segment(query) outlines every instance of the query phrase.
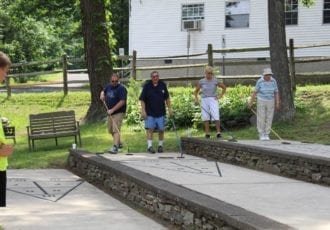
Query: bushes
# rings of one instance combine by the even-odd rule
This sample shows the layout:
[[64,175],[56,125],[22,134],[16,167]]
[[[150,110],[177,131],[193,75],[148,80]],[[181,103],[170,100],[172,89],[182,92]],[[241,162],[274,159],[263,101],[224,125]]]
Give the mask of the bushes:
[[[220,101],[221,120],[229,126],[243,125],[249,122],[249,117],[252,115],[246,105],[246,99],[251,95],[251,87],[238,85],[233,88],[228,88],[227,92],[224,97]],[[194,105],[193,87],[171,87],[169,90],[174,114],[173,118],[177,127],[197,127],[197,125],[201,123],[200,107]],[[126,120],[127,124],[139,124],[140,120],[140,104],[138,98],[141,91],[141,83],[133,80],[131,80],[129,84],[128,91],[127,116]],[[167,126],[171,126],[170,122]]]
[[221,102],[221,120],[226,124],[229,126],[235,126],[244,125],[248,123],[249,123],[249,119],[252,114],[248,107],[247,106],[247,100],[249,96],[250,96],[252,92],[252,88],[247,86],[237,85],[236,87],[232,88],[230,88],[225,96]]

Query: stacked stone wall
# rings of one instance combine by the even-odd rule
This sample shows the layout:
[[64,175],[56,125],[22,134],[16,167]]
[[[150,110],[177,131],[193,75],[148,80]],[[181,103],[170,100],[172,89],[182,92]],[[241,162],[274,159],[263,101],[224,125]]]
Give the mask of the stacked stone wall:
[[225,141],[218,141],[193,138],[182,138],[182,145],[183,153],[197,156],[205,158],[211,158],[223,162],[246,167],[275,174],[300,180],[326,185],[330,186],[330,160],[326,158],[317,156],[311,156],[307,155],[260,147]]
[[76,150],[70,150],[68,161],[68,165],[69,169],[89,182],[97,186],[106,192],[122,199],[138,208],[148,212],[156,218],[158,218],[171,224],[171,228],[186,229],[212,229],[227,230],[242,229],[246,230],[253,229],[259,230],[264,229],[291,229],[290,227],[274,221],[267,218],[202,194],[140,171],[134,169],[121,164],[93,154]]

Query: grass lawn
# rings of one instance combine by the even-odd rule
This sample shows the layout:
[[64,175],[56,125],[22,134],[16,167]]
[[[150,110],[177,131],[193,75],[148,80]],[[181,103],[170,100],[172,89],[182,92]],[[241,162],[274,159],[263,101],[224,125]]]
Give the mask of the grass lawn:
[[[1,116],[9,118],[11,122],[16,128],[17,143],[14,154],[10,158],[9,168],[64,168],[69,149],[74,140],[72,137],[59,138],[59,146],[56,147],[53,139],[36,141],[36,150],[33,152],[29,152],[26,134],[26,125],[28,125],[28,115],[32,113],[37,113],[61,110],[75,110],[78,121],[83,118],[88,108],[90,101],[90,96],[88,92],[71,92],[65,97],[61,91],[54,93],[31,93],[13,94],[11,98],[7,100],[5,92],[0,95]],[[297,108],[294,122],[277,123],[273,125],[273,129],[284,139],[304,141],[309,141],[319,143],[330,144],[330,85],[324,85],[320,86],[310,86],[298,87],[296,94],[296,104]],[[109,148],[112,144],[112,139],[106,130],[106,121],[95,123],[81,125],[81,132],[83,149],[93,152],[100,152]],[[145,134],[141,126],[130,126],[124,125],[122,131],[124,146],[123,153],[132,152],[144,152],[146,148]],[[251,126],[236,130],[229,130],[238,139],[257,139],[257,133],[256,128]],[[173,130],[168,130],[165,135],[165,145],[166,151],[178,151],[178,145],[176,134]],[[204,136],[202,130],[189,130],[187,128],[179,130],[179,136],[186,136],[190,133],[193,136],[200,137]],[[224,138],[228,138],[228,134],[225,131]],[[273,140],[277,137],[272,135]]]

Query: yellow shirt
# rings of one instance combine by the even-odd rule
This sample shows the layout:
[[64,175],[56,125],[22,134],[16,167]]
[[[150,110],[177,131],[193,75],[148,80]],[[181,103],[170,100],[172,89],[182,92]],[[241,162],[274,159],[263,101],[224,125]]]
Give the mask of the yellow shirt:
[[[8,164],[7,157],[5,156],[0,156],[0,171],[6,171]],[[4,136],[2,124],[0,124],[0,143],[5,143],[5,138]]]

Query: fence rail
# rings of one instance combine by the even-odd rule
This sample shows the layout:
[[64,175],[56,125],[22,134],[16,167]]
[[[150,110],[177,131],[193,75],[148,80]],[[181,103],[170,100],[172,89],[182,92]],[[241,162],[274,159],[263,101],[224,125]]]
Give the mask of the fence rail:
[[[146,57],[137,57],[137,51],[133,51],[133,55],[119,56],[120,59],[125,60],[129,60],[130,62],[129,66],[123,67],[115,67],[113,71],[128,71],[133,79],[136,79],[137,71],[156,70],[186,69],[206,66],[207,65],[214,65],[213,55],[219,53],[223,54],[230,53],[247,52],[268,51],[270,47],[235,48],[213,49],[210,43],[206,48],[206,52],[186,55],[182,55]],[[37,61],[25,63],[14,63],[11,68],[15,70],[26,67],[48,65],[52,65],[56,64],[62,67],[61,69],[57,70],[43,71],[39,71],[24,73],[14,73],[7,76],[10,78],[24,78],[33,76],[63,72],[63,81],[55,84],[63,83],[64,94],[67,94],[68,88],[68,83],[73,83],[86,82],[84,81],[67,81],[68,73],[88,72],[86,68],[70,69],[70,67],[76,63],[84,63],[84,58],[68,57],[64,54],[62,58],[47,60],[49,61]],[[302,49],[319,47],[330,46],[330,41],[326,42],[309,45],[304,45],[294,46],[293,39],[291,39],[288,47],[289,53],[290,76],[294,84],[296,78],[295,67],[295,63],[309,63],[330,61],[330,57],[294,58],[294,49]],[[190,64],[161,65],[145,66],[137,66],[137,60],[145,61],[150,60],[156,60],[179,59],[197,57],[205,56],[207,58],[207,62]],[[228,60],[220,62],[223,66],[251,65],[262,64],[269,64],[270,60],[266,58],[265,60]],[[241,76],[226,76],[225,79],[242,79],[255,78],[255,75]],[[181,80],[185,81],[197,79],[194,77],[185,76],[187,77],[173,78],[167,79],[171,81]],[[9,80],[6,83],[7,95],[10,96],[12,87]]]

